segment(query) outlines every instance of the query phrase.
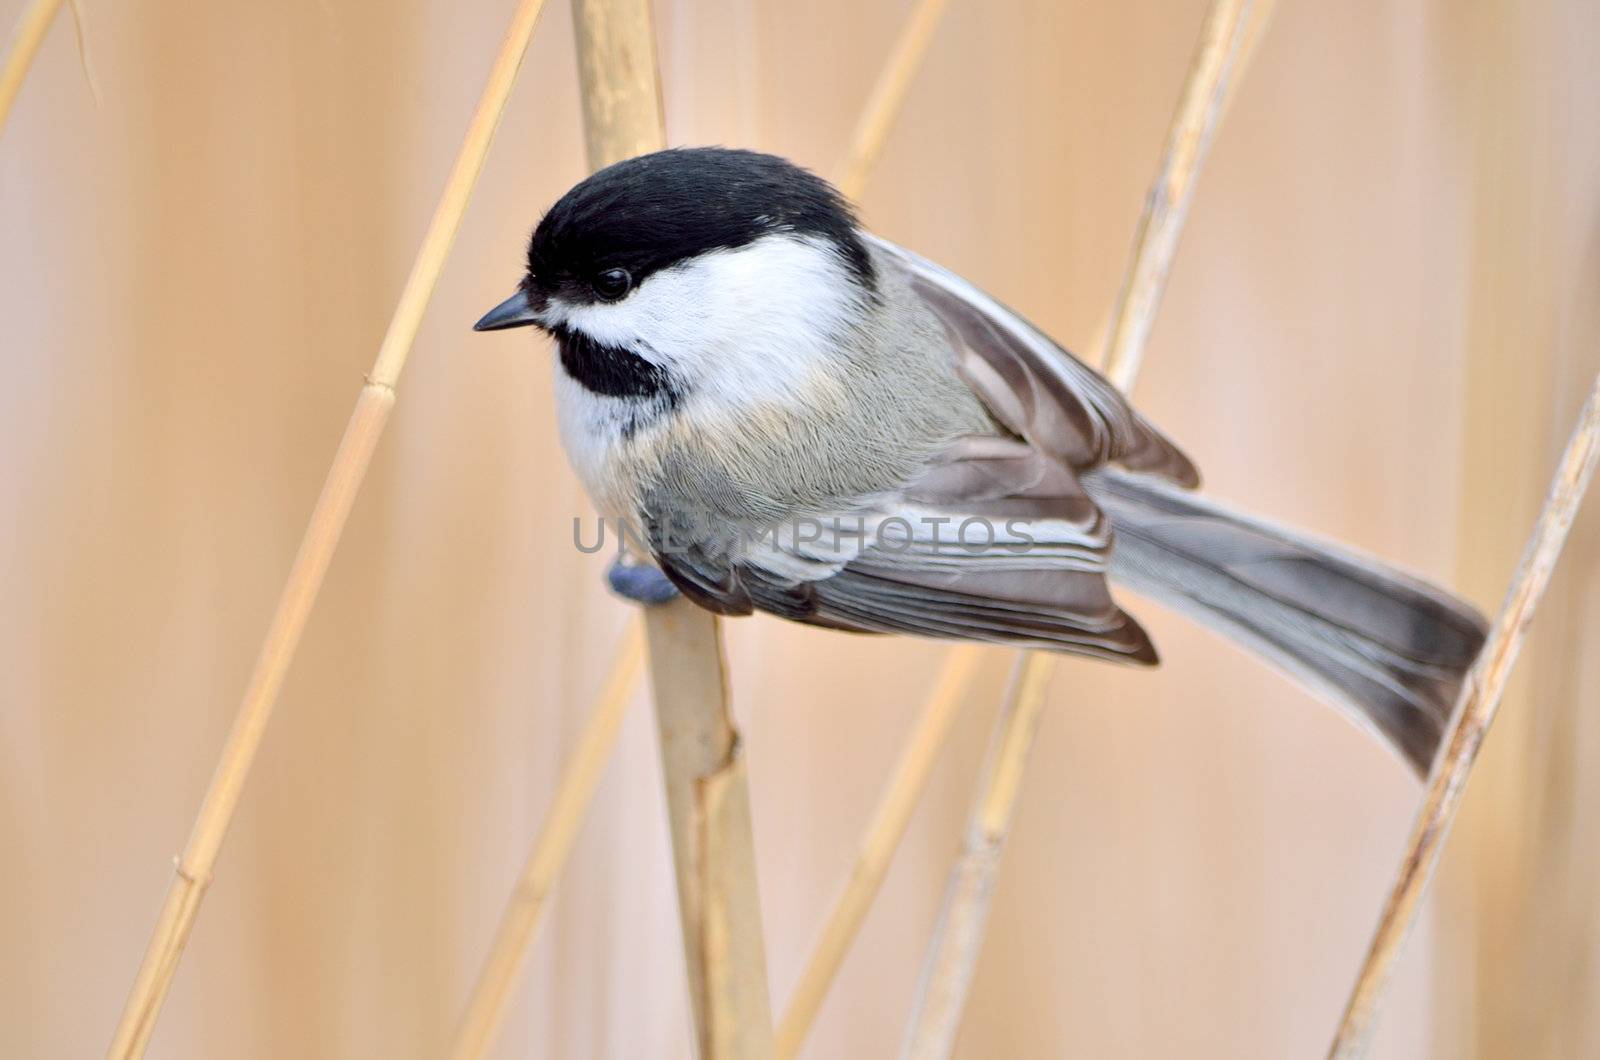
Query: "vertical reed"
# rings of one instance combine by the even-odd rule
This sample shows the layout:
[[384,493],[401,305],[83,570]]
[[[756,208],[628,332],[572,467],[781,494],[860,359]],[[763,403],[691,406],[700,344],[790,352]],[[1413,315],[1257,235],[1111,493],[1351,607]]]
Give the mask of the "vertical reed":
[[[1001,857],[1056,656],[1032,651],[1020,656],[970,815],[966,842],[947,884],[943,909],[929,946],[901,1055],[916,1060],[950,1056],[978,958]],[[1251,0],[1213,0],[1140,222],[1132,257],[1111,319],[1106,375],[1126,392],[1134,383],[1187,213],[1197,177],[1226,102],[1251,10]]]
[[[477,1060],[487,1052],[501,1023],[526,950],[535,937],[546,894],[564,866],[574,830],[592,798],[595,778],[615,747],[615,714],[623,709],[643,647],[632,640],[615,661],[605,687],[564,770],[551,808],[499,925],[486,962],[470,995],[452,1054],[454,1060]],[[812,988],[818,992],[810,1013],[802,1019],[807,1026],[848,943],[871,901],[944,740],[977,658],[974,649],[958,649],[949,661],[935,694],[918,723],[918,734],[900,764],[863,844],[863,856],[875,858],[871,866],[858,866],[818,949],[838,945],[831,972]],[[859,197],[947,0],[922,0],[910,17],[857,124],[837,183],[848,198]],[[806,1028],[785,1017],[795,1047]],[[855,926],[844,927],[837,922],[845,914],[855,918]]]
[[[730,713],[718,618],[681,598],[644,609],[650,665],[660,739],[691,1003],[700,1056],[713,1060],[769,1057],[772,1050],[772,1030],[745,763],[739,735]],[[661,94],[648,0],[573,0],[589,163],[593,169],[665,146]]]
[[498,125],[544,0],[521,0],[506,34],[375,361],[331,465],[282,593],[217,767],[177,868],[108,1053],[115,1060],[142,1057],[214,870],[215,863],[292,658],[395,398],[395,388]]
[[703,1060],[764,1060],[772,1055],[772,1025],[755,870],[755,859],[744,751],[729,711],[720,626],[715,616],[682,599],[646,610],[649,650],[691,1002]]

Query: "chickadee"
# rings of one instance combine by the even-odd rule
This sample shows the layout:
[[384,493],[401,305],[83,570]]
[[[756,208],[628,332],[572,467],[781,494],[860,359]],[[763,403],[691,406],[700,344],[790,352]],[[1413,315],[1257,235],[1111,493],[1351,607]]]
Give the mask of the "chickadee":
[[724,616],[762,611],[834,629],[970,639],[1154,665],[1158,657],[1145,631],[1112,597],[1107,576],[1196,618],[1284,668],[1386,739],[1415,770],[1426,771],[1461,683],[1485,636],[1481,616],[1456,598],[1366,557],[1196,496],[1197,468],[1104,379],[1019,316],[957,276],[860,228],[844,198],[824,180],[776,156],[726,149],[669,149],[605,167],[566,193],[536,225],[519,291],[477,322],[478,331],[534,325],[556,339],[559,429],[571,462],[602,514],[637,525],[664,575],[693,602]]

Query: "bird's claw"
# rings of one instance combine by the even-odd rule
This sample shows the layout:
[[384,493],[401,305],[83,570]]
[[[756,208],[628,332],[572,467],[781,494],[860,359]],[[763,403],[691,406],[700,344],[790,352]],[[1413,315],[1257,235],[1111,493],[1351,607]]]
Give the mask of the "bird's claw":
[[618,559],[608,568],[607,581],[612,591],[621,597],[646,606],[668,603],[680,595],[679,591],[659,568],[649,564],[630,564]]

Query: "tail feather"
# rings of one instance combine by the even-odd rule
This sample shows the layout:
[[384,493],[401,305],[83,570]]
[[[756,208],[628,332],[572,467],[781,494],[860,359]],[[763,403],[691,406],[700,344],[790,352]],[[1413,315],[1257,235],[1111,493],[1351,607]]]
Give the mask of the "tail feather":
[[1241,642],[1324,695],[1359,724],[1375,732],[1420,774],[1429,769],[1461,686],[1483,642],[1487,625],[1473,608],[1445,592],[1358,553],[1240,513],[1152,477],[1106,468],[1085,481],[1088,492],[1111,518],[1115,535],[1111,572],[1113,578]]

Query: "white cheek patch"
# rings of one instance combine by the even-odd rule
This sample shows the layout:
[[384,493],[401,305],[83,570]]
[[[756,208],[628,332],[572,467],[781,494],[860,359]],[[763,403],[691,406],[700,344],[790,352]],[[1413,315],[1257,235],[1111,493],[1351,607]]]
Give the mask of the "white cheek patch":
[[829,242],[812,237],[778,232],[736,249],[714,251],[650,276],[624,300],[613,304],[573,305],[554,298],[544,315],[551,324],[580,330],[600,343],[627,348],[680,378],[691,396],[719,405],[790,400],[805,383],[814,381],[863,310],[858,283]]

